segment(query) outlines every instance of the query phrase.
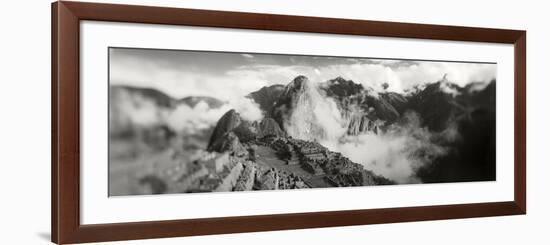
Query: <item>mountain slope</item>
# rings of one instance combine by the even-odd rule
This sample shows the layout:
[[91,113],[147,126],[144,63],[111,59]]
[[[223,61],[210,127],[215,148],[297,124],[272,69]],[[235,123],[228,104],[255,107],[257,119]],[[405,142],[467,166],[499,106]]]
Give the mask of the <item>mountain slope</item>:
[[[460,87],[444,78],[437,82],[417,87],[415,92],[404,94],[389,92],[376,93],[371,89],[342,78],[338,77],[320,84],[317,88],[321,96],[332,99],[336,104],[347,127],[346,135],[361,135],[369,132],[377,134],[391,128],[408,127],[408,120],[402,117],[407,113],[418,114],[419,123],[418,127],[424,128],[432,135],[426,138],[431,143],[447,149],[448,153],[437,156],[430,164],[417,168],[417,175],[424,182],[446,182],[491,179],[495,176],[495,92],[495,80],[488,83],[473,83],[465,87]],[[318,110],[315,106],[320,104],[309,92],[314,85],[305,76],[298,76],[288,84],[275,102],[271,114],[284,131],[293,136],[300,136],[289,130],[289,122],[296,114],[300,115],[298,125],[309,135],[317,134],[326,135],[328,131],[317,128],[311,119],[322,120],[312,112]],[[414,152],[421,156],[426,153]],[[302,139],[312,140],[301,135]]]
[[[428,120],[426,124],[429,127],[434,127],[434,131],[440,128],[444,120],[429,120],[431,116],[434,118],[446,116],[452,117],[451,124],[455,140],[446,143],[446,146],[452,149],[448,154],[439,158],[435,159],[433,163],[419,170],[417,174],[424,182],[475,181],[486,181],[495,180],[496,176],[496,101],[496,92],[495,81],[491,81],[483,90],[477,91],[471,91],[467,88],[460,88],[461,94],[454,98],[440,95],[434,95],[435,99],[427,98],[425,100],[433,103],[437,102],[442,104],[449,111],[443,112],[435,110],[441,114],[424,112],[424,115]],[[445,136],[449,128],[448,126],[442,133]],[[426,107],[431,104],[425,104]]]
[[139,96],[144,99],[148,100],[160,107],[167,107],[165,108],[171,107],[175,104],[176,100],[164,93],[158,90],[151,88],[144,88],[136,87],[121,85],[114,85],[110,87],[110,93],[111,99],[114,95],[115,97],[122,93],[126,93],[134,97]]
[[219,108],[223,106],[224,104],[225,103],[215,98],[206,96],[188,96],[177,101],[178,103],[182,103],[187,105],[191,107],[195,107],[199,103],[203,102],[207,104],[209,108]]
[[270,115],[276,102],[279,98],[279,96],[283,93],[285,86],[283,85],[278,84],[274,85],[263,87],[259,90],[251,93],[247,96],[252,99],[258,104],[260,105],[260,109],[264,112],[265,115]]
[[[203,148],[210,136],[210,132],[214,125],[206,125],[210,122],[205,122],[205,118],[201,118],[199,114],[208,112],[214,109],[222,108],[223,102],[215,98],[204,96],[191,96],[180,99],[176,99],[156,89],[114,85],[109,87],[109,133],[112,140],[120,139],[123,140],[133,140],[144,143],[152,148],[163,148],[168,147],[169,143],[175,139],[182,142],[183,147],[196,148]],[[185,128],[177,127],[183,125],[189,128]]]
[[243,120],[240,116],[236,111],[232,109],[223,115],[218,122],[215,127],[211,135],[207,148],[208,151],[215,151],[219,152],[230,151],[234,151],[241,150],[242,146],[241,147],[240,142],[248,138],[254,136],[248,136],[252,133],[247,126],[247,122]]
[[369,114],[370,120],[381,120],[389,122],[395,121],[405,110],[407,99],[403,96],[396,93],[384,93],[378,94],[371,88],[365,88],[360,84],[358,84],[351,80],[346,80],[340,77],[322,83],[320,87],[326,94],[326,95],[335,99],[344,111],[349,111],[351,107],[360,108],[364,113]]

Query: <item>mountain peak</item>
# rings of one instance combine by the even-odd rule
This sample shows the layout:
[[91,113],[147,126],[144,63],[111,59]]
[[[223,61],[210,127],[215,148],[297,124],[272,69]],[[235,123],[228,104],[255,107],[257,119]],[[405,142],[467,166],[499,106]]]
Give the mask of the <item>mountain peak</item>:
[[298,75],[298,76],[294,78],[292,82],[295,83],[299,83],[310,80],[305,76],[303,75]]
[[217,124],[211,136],[210,140],[208,144],[208,151],[218,150],[214,147],[218,141],[220,141],[225,134],[232,131],[240,125],[243,120],[237,112],[233,108],[227,112],[219,119]]
[[257,125],[257,133],[260,138],[261,138],[268,136],[283,137],[286,135],[284,131],[280,128],[279,124],[272,118],[265,118],[258,124]]
[[286,86],[286,91],[299,91],[303,89],[304,89],[305,86],[309,84],[309,80],[306,76],[302,75],[300,75],[296,77]]
[[300,75],[296,77],[290,82],[290,83],[285,86],[284,91],[281,95],[279,99],[278,104],[283,101],[286,102],[292,98],[298,95],[303,94],[306,90],[312,86],[311,82],[310,81],[306,76]]
[[340,76],[339,76],[329,81],[340,83],[345,83],[352,80],[347,80]]
[[339,97],[344,97],[360,93],[364,91],[364,87],[360,84],[356,83],[352,80],[347,80],[340,76],[325,82],[322,87],[324,89],[328,96]]
[[227,112],[219,119],[217,124],[211,136],[207,149],[208,151],[212,151],[223,152],[229,149],[233,149],[242,148],[242,145],[239,143],[244,143],[249,141],[255,138],[256,136],[255,130],[251,124],[240,116],[240,114],[233,109],[232,109]]

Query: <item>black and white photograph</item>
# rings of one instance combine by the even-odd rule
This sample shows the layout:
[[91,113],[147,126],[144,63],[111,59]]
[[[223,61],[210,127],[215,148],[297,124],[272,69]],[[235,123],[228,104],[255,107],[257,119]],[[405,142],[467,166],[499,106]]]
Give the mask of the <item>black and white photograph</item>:
[[496,108],[497,64],[490,61],[485,62],[402,59],[387,57],[342,57],[314,55],[223,52],[192,50],[173,50],[109,47],[109,54],[108,176],[109,196],[213,192],[250,191],[377,186],[382,185],[427,184],[490,181],[496,181]]
[[550,52],[550,15],[545,1],[374,1],[234,0],[230,1],[68,0],[5,1],[2,17],[2,113],[2,203],[0,244],[62,244],[287,245],[299,244],[338,245],[391,244],[406,245],[523,244],[549,240],[547,224],[550,219],[549,187],[550,91],[548,60]]

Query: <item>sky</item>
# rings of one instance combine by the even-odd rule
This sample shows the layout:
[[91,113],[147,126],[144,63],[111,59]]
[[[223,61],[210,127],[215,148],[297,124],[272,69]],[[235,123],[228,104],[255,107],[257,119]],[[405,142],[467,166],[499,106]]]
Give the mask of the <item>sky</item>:
[[446,75],[447,80],[462,86],[472,82],[488,82],[496,78],[497,65],[493,63],[475,63],[430,61],[398,60],[375,58],[359,58],[270,54],[215,52],[168,50],[142,49],[110,48],[110,85],[128,85],[155,88],[176,98],[182,98],[188,96],[211,96],[223,100],[231,100],[244,96],[265,86],[276,84],[287,84],[298,75],[304,75],[317,84],[340,76],[380,92],[384,91],[382,84],[389,83],[388,91],[403,93],[417,85],[439,81]]

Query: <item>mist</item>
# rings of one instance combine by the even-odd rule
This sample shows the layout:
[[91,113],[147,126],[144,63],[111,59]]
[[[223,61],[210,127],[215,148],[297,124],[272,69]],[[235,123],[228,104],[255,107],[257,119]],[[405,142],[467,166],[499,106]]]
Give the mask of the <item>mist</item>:
[[223,105],[219,107],[210,107],[206,102],[202,101],[193,106],[182,103],[177,104],[175,107],[166,107],[160,106],[151,99],[138,94],[125,91],[118,91],[117,102],[112,104],[117,113],[112,113],[111,120],[116,124],[112,128],[117,129],[117,125],[127,125],[121,127],[126,127],[130,125],[141,127],[149,127],[159,125],[165,125],[176,132],[191,133],[210,128],[215,126],[218,120],[229,110],[234,109],[240,114],[243,119],[250,121],[257,121],[263,119],[263,114],[258,104],[247,98],[242,97],[224,101]]
[[168,112],[165,120],[170,127],[175,131],[192,132],[199,130],[210,128],[215,126],[218,120],[228,111],[232,109],[236,110],[240,114],[243,119],[250,121],[257,121],[263,118],[262,112],[258,104],[247,98],[241,98],[229,101],[218,108],[210,108],[206,102],[202,101],[198,103],[193,107],[185,104],[178,105],[174,110]]
[[398,183],[419,183],[420,179],[416,175],[416,170],[430,163],[434,158],[447,154],[447,149],[443,146],[437,144],[441,138],[452,140],[457,139],[456,131],[451,126],[442,133],[435,134],[422,127],[420,118],[415,112],[408,112],[403,115],[398,124],[385,130],[379,130],[377,133],[370,131],[354,136],[348,135],[347,131],[351,118],[348,113],[341,111],[333,99],[324,95],[316,85],[320,83],[306,82],[302,93],[295,98],[293,107],[295,110],[285,119],[285,129],[290,136],[303,140],[316,141],[333,151],[341,153],[352,161],[362,164],[365,168],[394,181]]
[[321,94],[318,88],[307,79],[304,83],[302,93],[295,98],[292,112],[284,122],[285,124],[284,128],[290,136],[300,139],[311,141],[314,140],[336,140],[346,133],[345,123],[335,101]]
[[365,168],[401,184],[410,183],[421,183],[420,179],[416,175],[416,171],[422,167],[432,162],[434,158],[447,154],[447,149],[443,146],[434,143],[434,139],[437,135],[420,126],[420,119],[416,113],[410,112],[404,115],[403,123],[398,127],[392,127],[388,130],[377,134],[373,132],[369,132],[356,136],[343,135],[338,141],[321,141],[325,146],[334,151],[340,152],[351,160],[358,163],[362,164]]

